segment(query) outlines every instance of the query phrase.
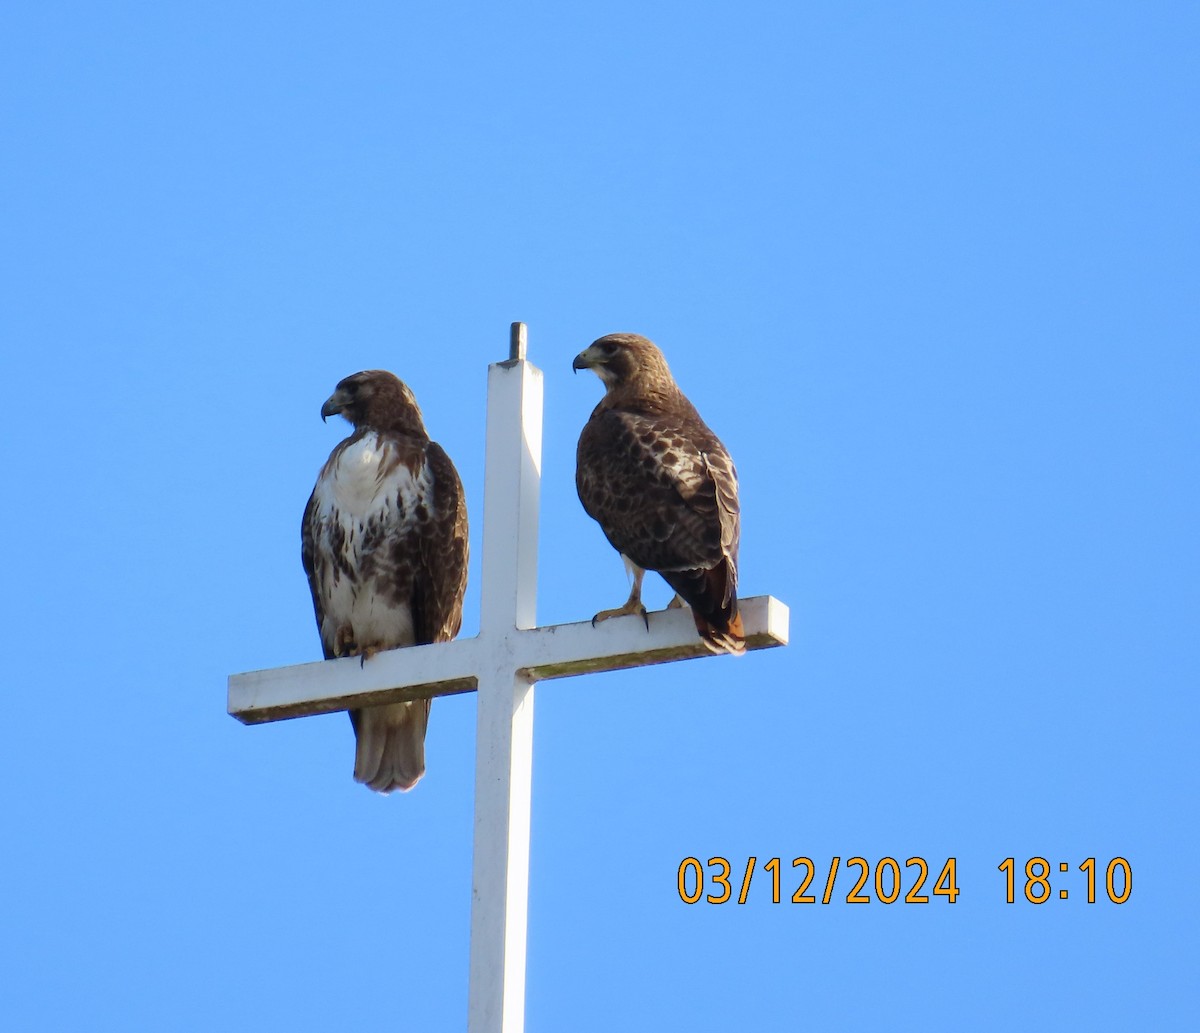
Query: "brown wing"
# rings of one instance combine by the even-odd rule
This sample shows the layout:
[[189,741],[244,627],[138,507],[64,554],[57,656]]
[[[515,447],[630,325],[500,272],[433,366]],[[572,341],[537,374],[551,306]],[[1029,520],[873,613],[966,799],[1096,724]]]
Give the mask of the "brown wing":
[[[324,607],[319,589],[320,573],[317,568],[321,551],[317,548],[316,535],[320,532],[316,516],[316,489],[314,488],[306,505],[301,525],[302,563],[310,590],[318,632],[324,626]],[[321,635],[324,659],[331,659],[334,655],[330,645]],[[338,448],[344,447],[345,441]]]
[[577,458],[577,490],[586,511],[598,521],[612,545],[642,568],[662,571],[715,568],[724,558],[735,568],[739,533],[736,471],[721,441],[692,413],[639,413],[609,409],[594,414],[580,437]]
[[451,460],[437,442],[430,442],[425,448],[425,458],[434,482],[433,507],[423,518],[419,530],[420,545],[418,561],[415,566],[412,598],[415,637],[418,643],[449,641],[459,632],[462,620],[462,604],[467,579],[468,531],[465,497],[460,479]]
[[704,463],[708,477],[713,486],[720,531],[722,557],[728,569],[728,580],[725,602],[737,588],[737,560],[740,536],[740,506],[738,496],[738,483],[736,470],[729,454],[718,441],[717,448],[703,453]]

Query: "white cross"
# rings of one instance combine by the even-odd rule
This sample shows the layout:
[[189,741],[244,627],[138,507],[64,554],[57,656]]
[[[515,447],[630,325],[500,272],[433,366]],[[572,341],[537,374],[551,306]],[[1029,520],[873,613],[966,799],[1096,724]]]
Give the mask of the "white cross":
[[[543,680],[712,655],[702,643],[687,608],[650,613],[648,629],[640,617],[536,627],[537,549],[543,406],[543,372],[526,360],[525,324],[513,323],[510,360],[489,366],[487,411],[480,632],[474,638],[386,651],[364,664],[352,657],[233,675],[228,680],[228,713],[247,724],[478,690],[474,840],[468,1019],[468,1033],[522,1033],[524,1014],[534,683]],[[747,650],[787,644],[789,613],[784,603],[768,596],[740,600]],[[596,548],[607,548],[597,534]]]

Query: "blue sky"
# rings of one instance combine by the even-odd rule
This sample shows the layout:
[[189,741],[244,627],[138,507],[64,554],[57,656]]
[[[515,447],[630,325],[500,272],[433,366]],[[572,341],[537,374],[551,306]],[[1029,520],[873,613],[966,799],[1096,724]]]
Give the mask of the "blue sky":
[[[7,668],[0,773],[4,827],[0,1007],[9,1028],[47,1030],[461,1029],[465,1024],[475,701],[466,695],[434,704],[425,781],[407,797],[379,798],[351,782],[352,732],[341,714],[246,729],[224,714],[226,675],[320,657],[299,551],[299,519],[318,468],[343,431],[317,414],[338,378],[362,368],[389,367],[408,382],[463,477],[475,523],[464,635],[477,630],[486,364],[505,356],[509,322],[524,319],[547,389],[538,619],[576,621],[625,598],[624,571],[573,493],[574,441],[601,388],[569,373],[572,356],[599,334],[625,329],[650,335],[740,466],[743,505],[742,588],[791,605],[788,649],[543,685],[537,696],[527,1029],[544,1030],[1185,1029],[1196,1013],[1197,448],[1198,14],[1194,4],[348,4],[47,3],[1,14],[3,346]],[[759,875],[745,905],[682,904],[675,877],[683,857],[783,858],[787,897],[793,857],[958,860],[958,903],[847,905],[775,904]],[[1006,903],[1001,861],[1039,856],[1072,865],[1048,904]],[[1080,861],[1127,857],[1135,884],[1126,904],[1084,901]]]

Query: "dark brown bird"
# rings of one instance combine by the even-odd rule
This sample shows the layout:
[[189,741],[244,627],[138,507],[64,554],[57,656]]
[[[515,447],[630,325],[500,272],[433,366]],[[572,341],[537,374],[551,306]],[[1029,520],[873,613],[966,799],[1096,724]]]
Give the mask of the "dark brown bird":
[[583,430],[578,443],[576,481],[580,501],[633,571],[633,590],[623,607],[599,612],[593,620],[646,611],[640,600],[644,570],[657,570],[677,594],[669,606],[690,605],[697,628],[706,645],[715,652],[744,653],[744,633],[737,600],[737,560],[740,530],[737,474],[727,450],[676,385],[660,349],[640,335],[620,333],[599,338],[573,360],[573,369],[593,369],[607,389]]
[[[365,660],[385,649],[450,640],[460,631],[467,570],[468,532],[463,487],[449,456],[427,435],[418,405],[408,386],[388,371],[372,370],[345,377],[321,409],[322,418],[341,413],[354,427],[353,432],[334,449],[320,473],[302,519],[302,554],[325,658],[359,655]],[[371,707],[349,712],[356,736],[355,779],[380,792],[411,789],[424,773],[424,742],[431,701],[423,700]]]

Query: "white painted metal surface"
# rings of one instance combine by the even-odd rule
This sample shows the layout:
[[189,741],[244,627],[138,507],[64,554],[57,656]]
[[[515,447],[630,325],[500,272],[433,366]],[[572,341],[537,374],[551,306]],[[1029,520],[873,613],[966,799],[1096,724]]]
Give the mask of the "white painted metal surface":
[[481,666],[477,711],[476,774],[468,1019],[468,1033],[519,1033],[523,1028],[524,1006],[534,690],[532,679],[518,672],[516,631],[536,626],[537,542],[542,441],[543,383],[541,371],[522,359],[523,335],[517,330],[513,343],[514,358],[489,368],[480,630]]
[[[538,628],[536,624],[537,547],[543,395],[542,372],[525,360],[525,325],[514,323],[510,360],[489,367],[480,630],[477,638],[387,651],[362,664],[354,657],[230,676],[227,708],[238,720],[252,724],[397,700],[438,696],[478,689],[475,816],[468,1033],[522,1033],[524,1009],[534,685],[538,681],[709,655],[687,609],[651,613],[648,627],[639,617],[621,617],[593,626],[590,621]],[[769,596],[740,600],[748,650],[787,643],[788,607]]]

